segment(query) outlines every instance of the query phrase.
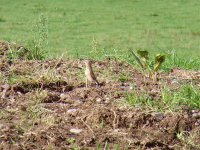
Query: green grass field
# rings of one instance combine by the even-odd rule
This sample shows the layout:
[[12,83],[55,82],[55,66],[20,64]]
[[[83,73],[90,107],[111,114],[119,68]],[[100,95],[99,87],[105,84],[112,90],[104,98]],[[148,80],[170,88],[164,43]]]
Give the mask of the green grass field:
[[[133,149],[200,149],[200,46],[200,0],[36,0],[32,1],[24,0],[0,0],[0,149],[71,149],[75,150],[84,149],[110,150]],[[85,58],[89,58],[93,67],[85,65]],[[91,80],[98,80],[99,84],[95,85]],[[105,59],[108,55],[112,59]],[[88,67],[91,72],[88,74]]]
[[25,45],[34,38],[34,32],[35,26],[42,13],[48,20],[48,44],[47,49],[51,58],[63,54],[67,56],[85,55],[90,55],[90,51],[95,49],[102,50],[107,53],[122,52],[130,48],[137,49],[139,48],[151,51],[154,53],[175,50],[179,56],[187,59],[194,58],[199,58],[200,54],[200,30],[199,26],[200,22],[200,1],[198,0],[143,0],[86,0],[82,1],[78,0],[50,0],[36,0],[31,2],[22,0],[12,1],[4,0],[0,0],[0,39],[15,41],[24,45]]

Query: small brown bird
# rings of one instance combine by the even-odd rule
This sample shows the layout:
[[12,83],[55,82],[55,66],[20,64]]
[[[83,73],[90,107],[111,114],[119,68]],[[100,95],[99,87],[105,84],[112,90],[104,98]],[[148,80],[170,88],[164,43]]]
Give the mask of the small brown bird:
[[98,86],[99,84],[99,82],[97,80],[96,76],[95,76],[92,68],[91,61],[90,60],[86,60],[85,63],[86,67],[85,71],[86,81],[86,87],[88,87],[88,81],[93,82],[95,82]]

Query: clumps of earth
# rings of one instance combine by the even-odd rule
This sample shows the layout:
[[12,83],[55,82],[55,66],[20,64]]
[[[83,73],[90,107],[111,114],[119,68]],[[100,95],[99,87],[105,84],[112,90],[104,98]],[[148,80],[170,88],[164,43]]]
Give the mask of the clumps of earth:
[[167,86],[172,90],[177,90],[182,83],[193,81],[198,87],[200,76],[200,72],[188,71],[177,68],[168,73],[160,73],[156,82],[149,79],[142,74],[132,66],[127,63],[108,58],[103,61],[93,61],[93,69],[100,83],[99,87],[93,84],[88,88],[85,87],[84,65],[83,60],[61,59],[56,59],[40,61],[21,59],[10,60],[6,56],[9,50],[9,43],[1,41],[0,44],[0,143],[0,149],[16,149],[14,150],[30,149],[128,149],[200,149],[200,111],[187,108],[174,112],[167,111],[163,112],[154,111],[144,107],[134,107],[129,105],[126,100],[128,94],[137,93],[138,98],[145,91],[153,101],[160,101],[162,86]]

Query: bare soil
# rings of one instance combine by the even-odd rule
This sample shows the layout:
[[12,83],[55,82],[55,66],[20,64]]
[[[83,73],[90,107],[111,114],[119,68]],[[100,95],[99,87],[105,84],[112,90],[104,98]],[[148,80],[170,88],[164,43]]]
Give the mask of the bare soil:
[[[162,87],[167,85],[171,90],[177,90],[182,82],[193,82],[199,85],[199,72],[188,71],[176,68],[169,73],[160,73],[158,76],[158,81],[152,81],[128,64],[111,59],[107,59],[101,62],[93,62],[94,71],[100,83],[98,87],[92,83],[89,88],[85,88],[84,65],[83,60],[54,60],[38,61],[16,60],[8,60],[3,58],[8,49],[5,43],[0,42],[0,54],[2,57],[0,65],[0,149],[4,150],[12,149],[16,150],[31,149],[99,149],[113,149],[117,147],[120,149],[160,149],[198,149],[198,145],[200,141],[200,116],[193,116],[194,113],[199,114],[200,110],[192,110],[185,108],[177,112],[166,112],[164,113],[152,111],[148,109],[137,107],[132,107],[125,103],[126,93],[132,93],[134,88],[137,92],[139,97],[143,91],[146,91],[153,100],[159,101]],[[188,138],[192,135],[197,135],[193,139],[193,143],[186,142],[178,137],[178,133],[184,133],[183,137]]]

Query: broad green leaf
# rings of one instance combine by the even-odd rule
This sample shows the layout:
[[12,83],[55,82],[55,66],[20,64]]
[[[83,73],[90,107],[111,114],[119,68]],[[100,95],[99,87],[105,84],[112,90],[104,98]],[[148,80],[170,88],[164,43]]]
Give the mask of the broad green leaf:
[[148,69],[149,71],[149,66],[148,61],[149,57],[147,56],[149,55],[148,51],[138,50],[137,52],[140,57],[140,61],[141,60],[144,67],[147,67],[144,69]]
[[160,67],[165,60],[165,55],[157,54],[155,58],[154,72],[154,73],[158,71]]
[[138,55],[142,58],[145,58],[147,61],[149,59],[148,55],[149,55],[148,51],[139,50],[137,51]]

